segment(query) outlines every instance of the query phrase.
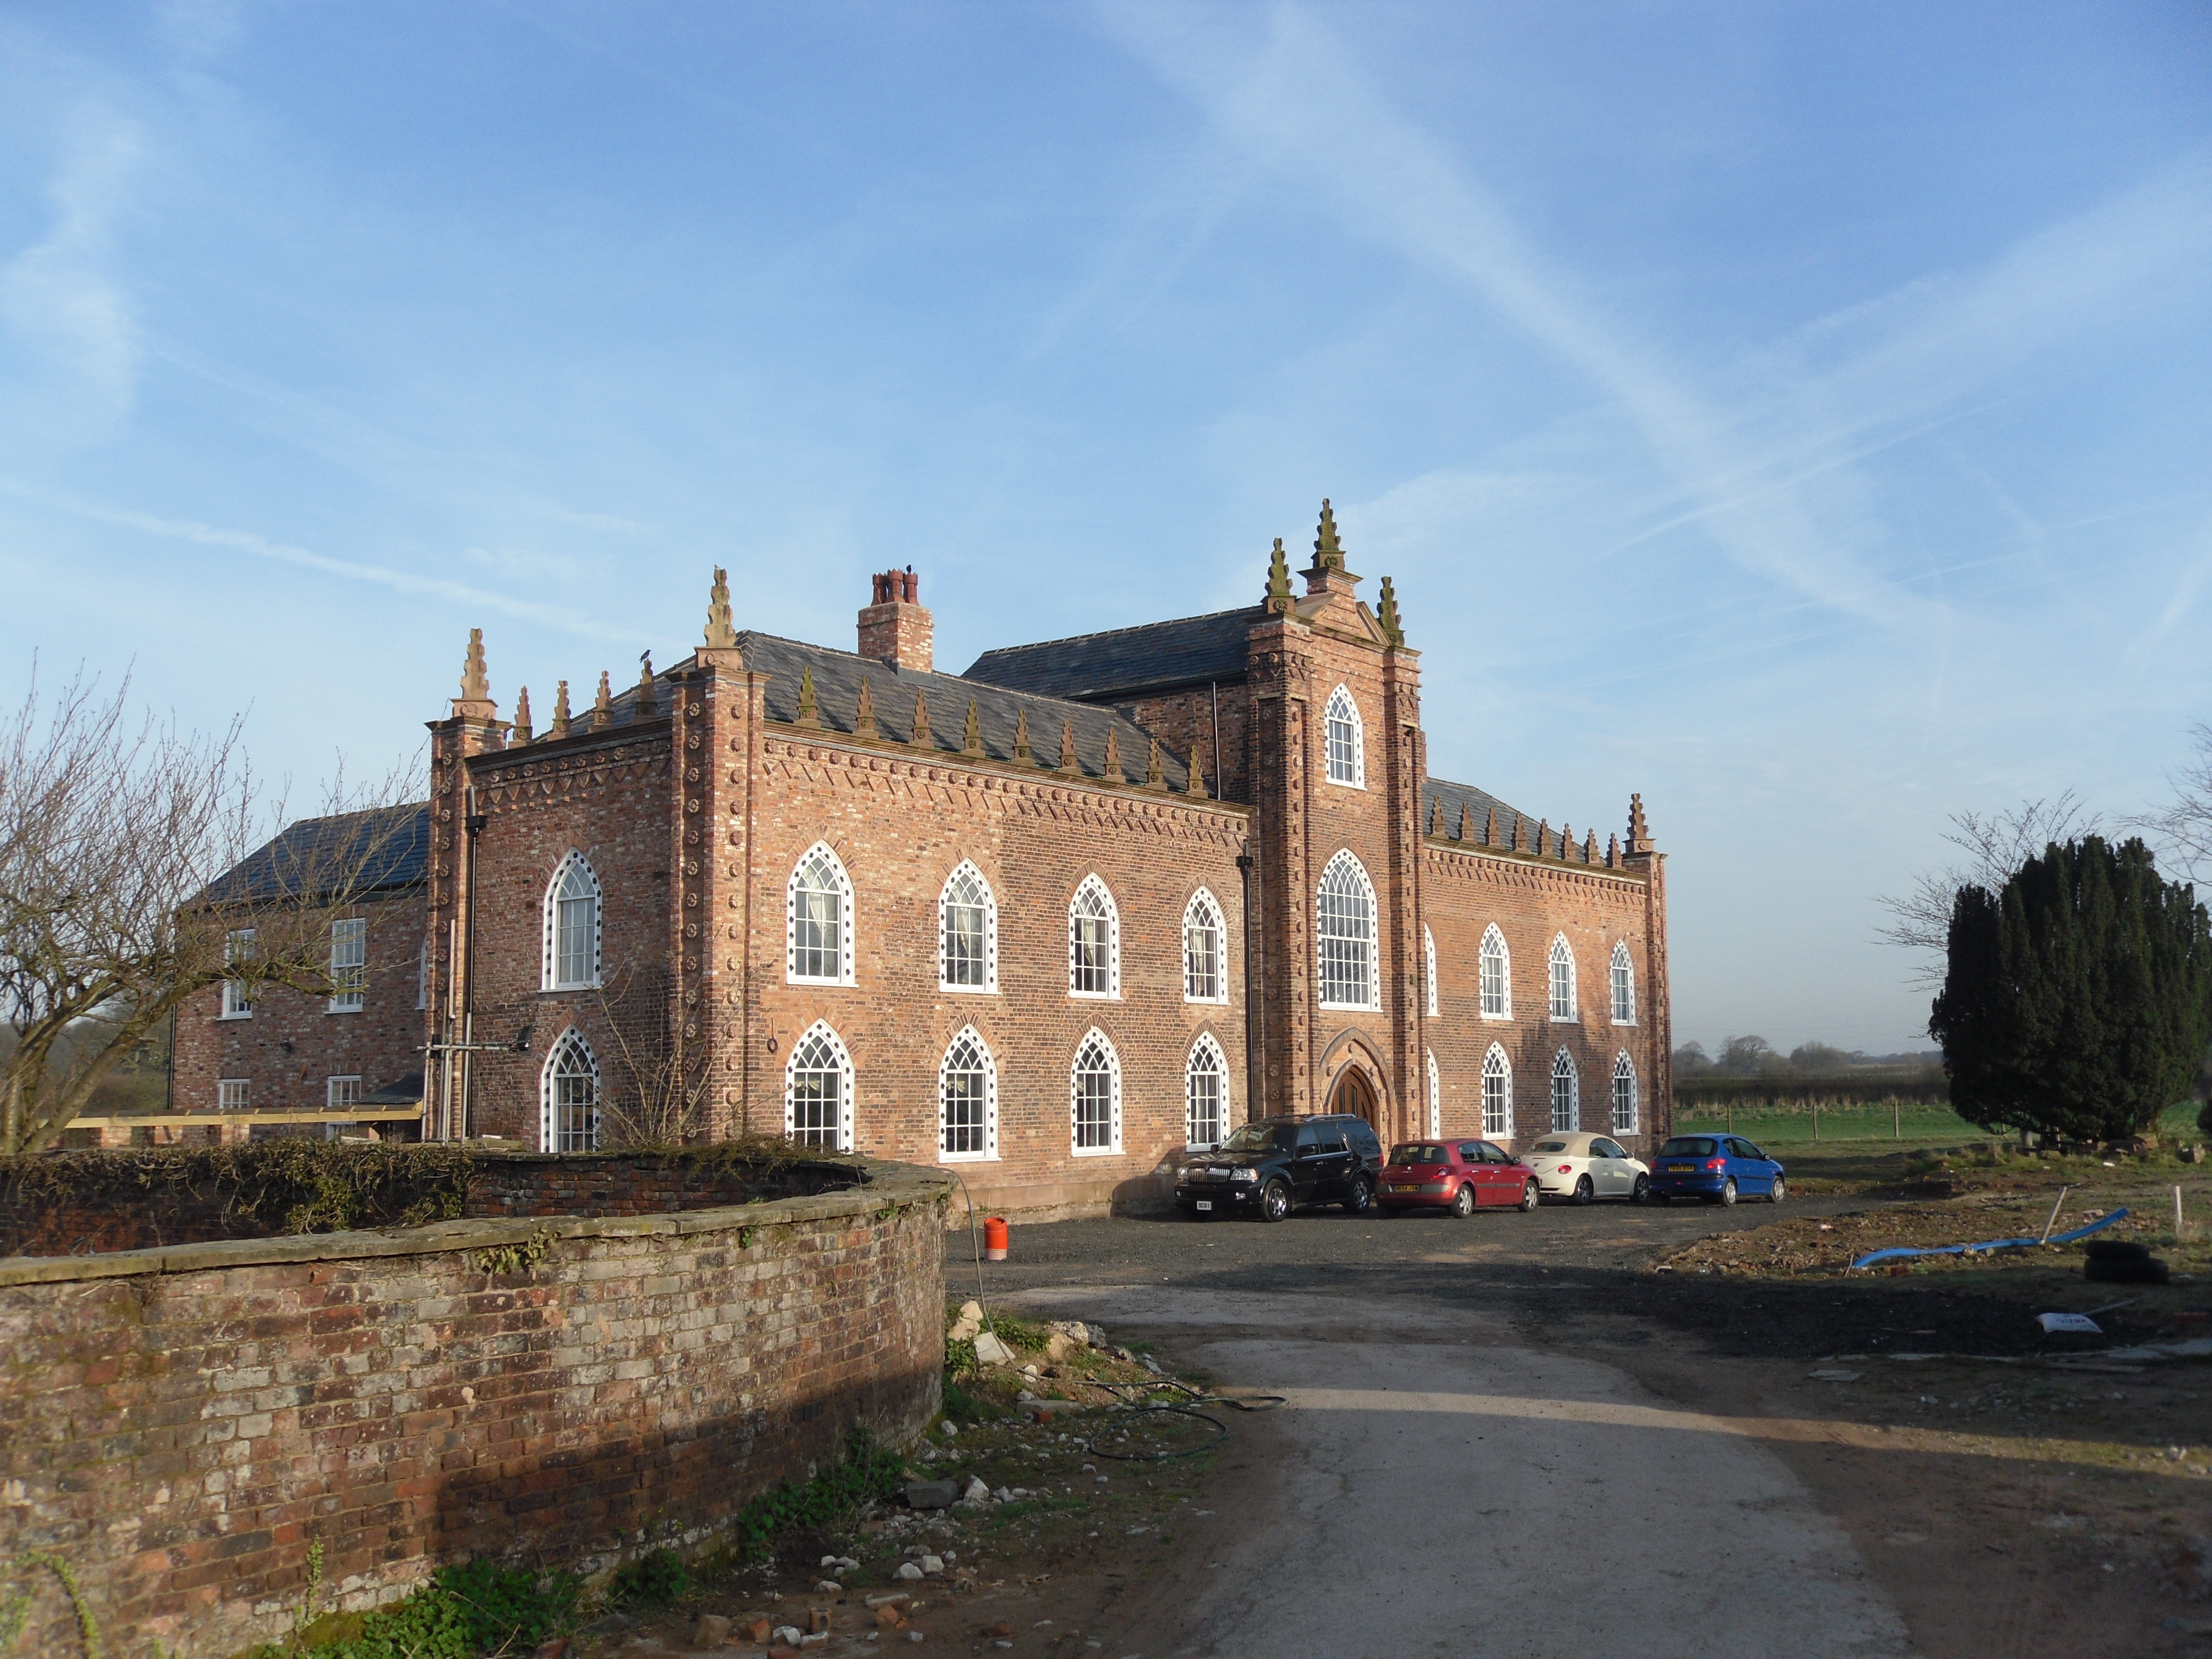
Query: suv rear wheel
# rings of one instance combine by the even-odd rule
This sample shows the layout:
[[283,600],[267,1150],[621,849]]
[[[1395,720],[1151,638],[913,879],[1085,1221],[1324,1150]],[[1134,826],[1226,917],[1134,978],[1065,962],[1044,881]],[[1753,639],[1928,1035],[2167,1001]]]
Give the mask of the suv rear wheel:
[[1261,1194],[1260,1208],[1261,1218],[1271,1223],[1282,1221],[1291,1214],[1292,1206],[1291,1193],[1287,1184],[1279,1178],[1267,1182]]
[[1370,1210],[1373,1199],[1373,1188],[1364,1175],[1352,1178],[1349,1195],[1341,1206],[1346,1214],[1355,1216],[1364,1215]]

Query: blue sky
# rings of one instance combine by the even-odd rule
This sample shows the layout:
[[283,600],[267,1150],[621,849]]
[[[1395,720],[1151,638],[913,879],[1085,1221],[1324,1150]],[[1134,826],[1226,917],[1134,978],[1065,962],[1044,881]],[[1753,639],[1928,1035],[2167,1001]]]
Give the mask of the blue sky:
[[244,710],[257,764],[300,781],[390,764],[451,696],[467,628],[483,626],[498,698],[675,659],[696,639],[711,566],[730,566],[742,625],[846,644],[872,569],[914,563],[949,667],[988,647],[1227,607],[1258,596],[1271,538],[1306,548],[1321,496],[1334,497],[1354,570],[1395,577],[1423,665],[1432,765],[1552,818],[1616,829],[1636,788],[1671,860],[1677,1036],[1905,1046],[1926,1012],[1873,902],[1937,862],[1944,816],[2072,787],[2110,814],[2152,805],[2212,694],[2212,10],[2179,5],[642,6],[15,3],[0,26],[0,690],[86,660],[204,727]]

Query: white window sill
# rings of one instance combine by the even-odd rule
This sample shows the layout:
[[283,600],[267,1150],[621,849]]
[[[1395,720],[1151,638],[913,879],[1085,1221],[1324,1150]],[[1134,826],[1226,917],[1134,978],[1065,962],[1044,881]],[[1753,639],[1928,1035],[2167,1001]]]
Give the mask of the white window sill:
[[1231,1000],[1225,995],[1205,997],[1187,995],[1183,998],[1186,1004],[1194,1006],[1226,1006]]
[[1361,1004],[1348,1004],[1322,1000],[1317,1006],[1324,1011],[1351,1012],[1381,1012],[1380,1001]]
[[1478,1016],[1481,1020],[1502,1024],[1511,1023],[1513,1017],[1510,1011],[1503,1013],[1482,1012]]
[[998,1161],[1000,1155],[995,1150],[988,1152],[954,1153],[940,1152],[939,1162],[942,1164],[977,1164]]
[[1547,1018],[1547,1024],[1580,1025],[1582,1023],[1577,1015],[1566,1015],[1549,1014]]
[[855,981],[851,977],[826,977],[817,978],[787,974],[787,985],[823,988],[852,988]]
[[216,1018],[220,1022],[233,1022],[250,1020],[252,1017],[252,1010],[219,1013]]
[[948,984],[940,981],[938,988],[941,994],[951,995],[988,996],[999,994],[999,988],[994,982],[981,986]]
[[1093,1158],[1121,1156],[1122,1150],[1119,1144],[1109,1146],[1097,1147],[1071,1146],[1071,1155],[1079,1158]]
[[1615,1018],[1610,1022],[1613,1026],[1626,1029],[1634,1027],[1638,1022],[1632,1018],[1626,1019]]
[[325,1009],[328,1015],[358,1015],[365,1012],[364,1005],[356,1005],[344,1006],[331,1006]]
[[1073,1000],[1095,1001],[1117,1001],[1121,1000],[1119,992],[1087,992],[1071,989],[1067,994]]
[[593,981],[552,984],[542,988],[540,994],[560,994],[596,990],[599,988],[599,981]]
[[1325,777],[1324,781],[1331,786],[1364,792],[1366,788],[1364,780],[1360,781],[1340,780],[1332,777]]

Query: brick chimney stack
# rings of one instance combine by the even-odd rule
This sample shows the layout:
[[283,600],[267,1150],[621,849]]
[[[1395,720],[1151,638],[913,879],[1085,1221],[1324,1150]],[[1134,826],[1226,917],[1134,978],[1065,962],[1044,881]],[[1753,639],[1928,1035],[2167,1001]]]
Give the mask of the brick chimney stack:
[[933,618],[930,611],[918,604],[918,578],[909,565],[904,571],[894,570],[873,575],[873,602],[858,613],[858,654],[889,662],[891,665],[926,672],[933,671]]

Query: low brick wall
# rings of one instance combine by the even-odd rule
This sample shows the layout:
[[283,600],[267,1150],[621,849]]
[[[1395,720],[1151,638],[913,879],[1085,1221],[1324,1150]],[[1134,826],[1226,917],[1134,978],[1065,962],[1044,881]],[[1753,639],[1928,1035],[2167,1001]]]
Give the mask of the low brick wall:
[[[483,1554],[597,1573],[660,1542],[697,1543],[775,1480],[805,1477],[859,1427],[895,1441],[920,1431],[937,1408],[941,1371],[945,1176],[908,1165],[865,1164],[861,1187],[810,1197],[641,1217],[469,1219],[411,1229],[211,1243],[98,1255],[1,1260],[0,1559],[40,1548],[65,1559],[86,1589],[109,1655],[221,1656],[287,1632],[305,1589],[309,1542],[322,1543],[326,1605],[358,1608],[397,1599],[441,1565]],[[64,1655],[82,1650],[50,1576],[40,1576],[31,1651]],[[484,1254],[509,1246],[544,1259],[506,1273]]]

